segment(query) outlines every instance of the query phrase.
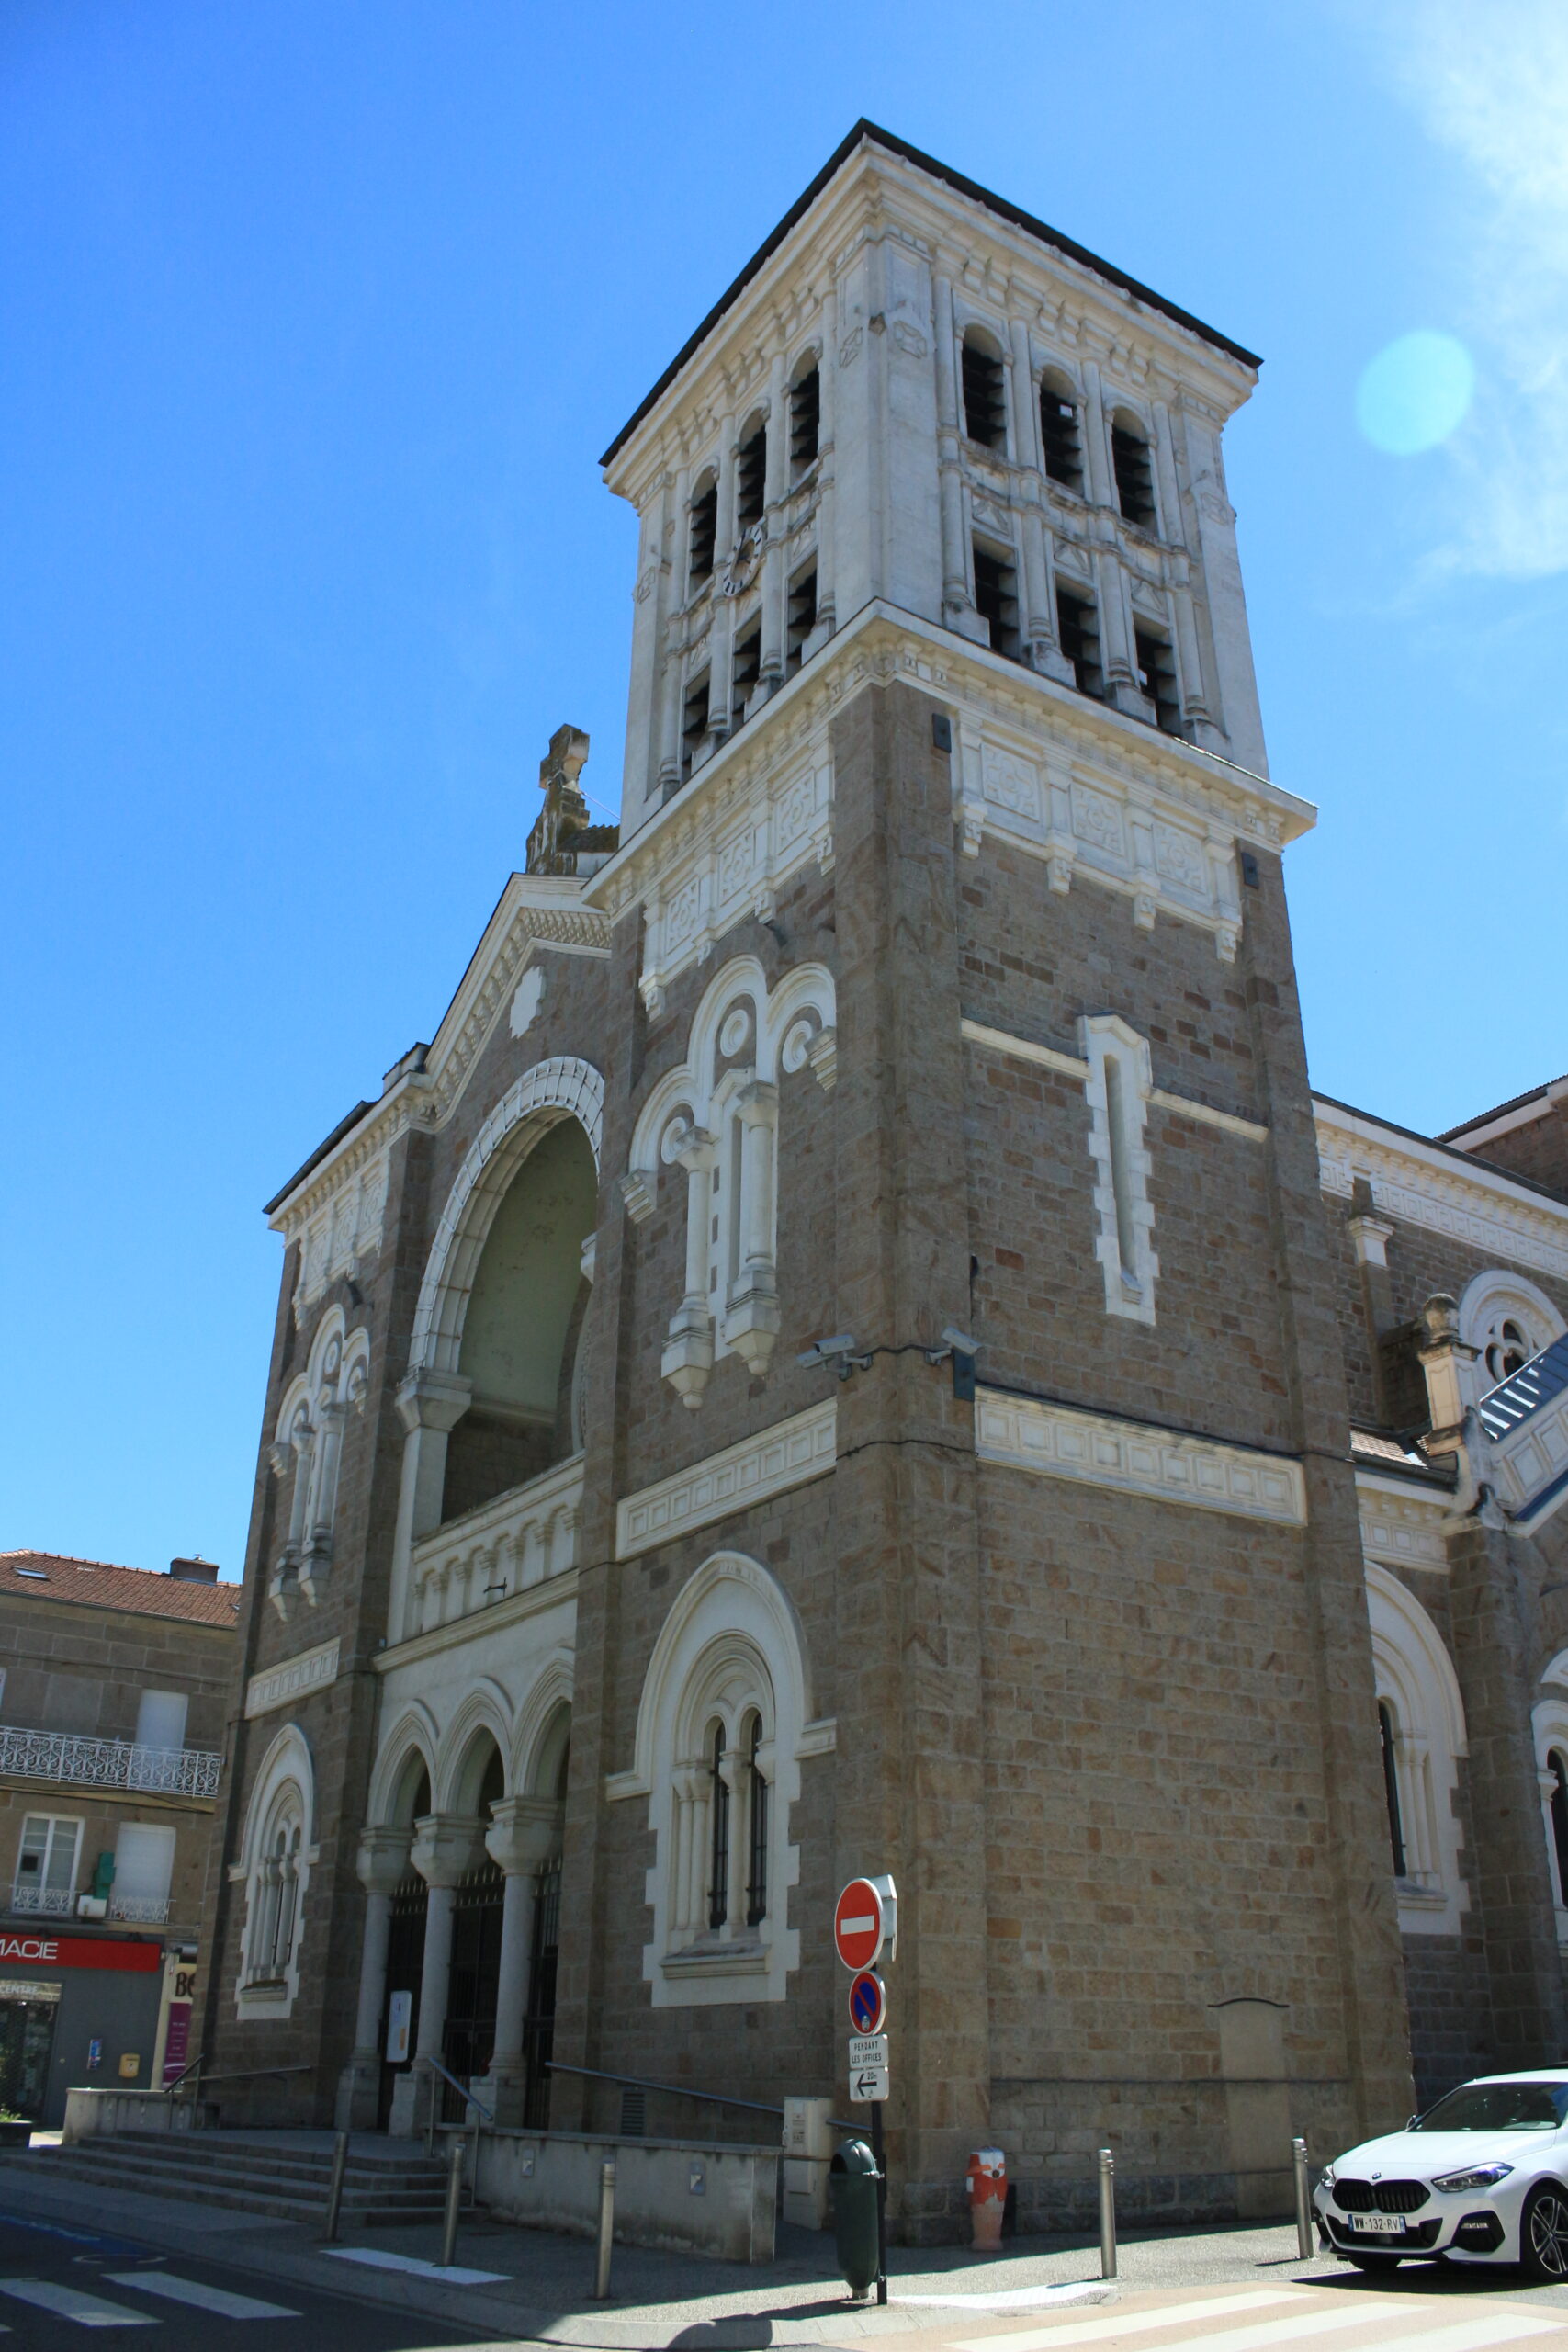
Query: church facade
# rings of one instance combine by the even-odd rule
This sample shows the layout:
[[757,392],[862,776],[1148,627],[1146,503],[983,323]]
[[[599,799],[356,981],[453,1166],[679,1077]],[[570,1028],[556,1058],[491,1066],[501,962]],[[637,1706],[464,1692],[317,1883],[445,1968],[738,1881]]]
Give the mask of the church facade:
[[[1568,1847],[1568,1110],[1551,1087],[1446,1138],[1421,1138],[1309,1090],[1281,866],[1314,810],[1269,780],[1221,442],[1258,368],[1245,350],[991,194],[862,123],[705,322],[606,453],[605,481],[640,519],[621,826],[590,823],[575,729],[551,741],[540,817],[446,1013],[269,1204],[286,1252],[255,1493],[202,2045],[226,2118],[418,2130],[450,2078],[472,2084],[503,2127],[617,2129],[619,2076],[758,2101],[846,2095],[844,1985],[829,1926],[847,1878],[889,1871],[900,1890],[888,2128],[895,2228],[919,2241],[958,2228],[970,2147],[1005,2147],[1027,2228],[1080,2211],[1102,2141],[1132,2209],[1177,2216],[1275,2211],[1293,2132],[1322,2159],[1470,2070],[1562,2057]],[[756,2118],[669,2104],[660,2128],[755,2137]]]

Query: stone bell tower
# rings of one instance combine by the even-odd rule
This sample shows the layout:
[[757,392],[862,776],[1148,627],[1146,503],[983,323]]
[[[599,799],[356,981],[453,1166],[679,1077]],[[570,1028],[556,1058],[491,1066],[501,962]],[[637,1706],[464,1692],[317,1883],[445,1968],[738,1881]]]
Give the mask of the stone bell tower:
[[[900,2065],[889,2122],[904,2230],[942,2233],[976,2132],[1014,2149],[1037,2216],[1068,2211],[1074,2154],[1112,2113],[1151,2208],[1265,2211],[1282,2189],[1292,2127],[1343,2135],[1408,2110],[1408,2062],[1347,1419],[1280,858],[1314,813],[1268,778],[1221,435],[1258,379],[1252,354],[1029,215],[862,122],[677,356],[604,456],[607,483],[640,517],[621,853],[589,890],[636,961],[642,1077],[626,1119],[624,1230],[599,1244],[598,1306],[659,1314],[671,1343],[644,1356],[689,1493],[746,1491],[742,1450],[773,1429],[780,1479],[830,1479],[732,1519],[724,1538],[788,1587],[825,1730],[788,1808],[799,1955],[759,2018],[752,2080],[790,2087],[788,2050],[808,2049],[837,2097],[839,1986],[824,1948],[833,1888],[858,1872],[889,1868],[900,1882]],[[732,970],[761,1007],[803,967],[831,976],[830,1108],[789,1093],[824,1044],[789,1037],[768,1090],[770,1354],[723,1362],[723,1155],[704,1114],[760,1023],[720,1001]],[[666,1949],[664,1797],[652,1787],[652,2015],[612,2019],[614,1967],[598,1953],[564,1979],[561,2042],[587,2064],[721,2064],[702,2037],[738,1993],[698,1989],[707,1956]],[[637,1534],[666,1504],[624,1504],[621,1542],[681,1577],[703,1551]],[[600,1818],[599,1887],[642,1856],[613,1803]],[[612,1792],[642,1795],[624,1722],[598,1755]],[[974,1398],[949,1380],[954,1332],[974,1344]],[[616,1478],[656,1495],[640,1430]],[[599,1670],[581,1619],[583,1686]]]

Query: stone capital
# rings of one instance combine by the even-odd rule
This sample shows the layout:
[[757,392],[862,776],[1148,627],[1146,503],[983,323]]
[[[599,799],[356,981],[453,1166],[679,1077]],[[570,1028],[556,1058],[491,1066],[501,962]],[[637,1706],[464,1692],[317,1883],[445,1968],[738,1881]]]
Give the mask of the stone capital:
[[408,1827],[367,1826],[361,1834],[356,1858],[357,1876],[367,1893],[390,1896],[408,1874],[412,1832]]
[[414,1869],[432,1888],[450,1888],[482,1861],[485,1853],[482,1824],[468,1816],[430,1815],[416,1821],[410,1856]]
[[485,1835],[484,1843],[490,1858],[509,1876],[531,1874],[543,1867],[558,1851],[561,1839],[561,1806],[558,1800],[523,1796],[502,1801],[492,1806],[492,1825]]
[[448,1433],[468,1409],[472,1396],[472,1381],[463,1375],[422,1369],[409,1373],[397,1389],[396,1405],[406,1430],[411,1433],[421,1427]]

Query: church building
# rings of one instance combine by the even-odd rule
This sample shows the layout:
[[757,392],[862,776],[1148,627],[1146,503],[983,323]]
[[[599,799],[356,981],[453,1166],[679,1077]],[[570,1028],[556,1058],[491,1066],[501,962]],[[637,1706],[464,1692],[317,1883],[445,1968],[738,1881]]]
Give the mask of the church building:
[[[1245,348],[1002,199],[863,121],[670,363],[602,461],[639,520],[620,827],[591,821],[579,730],[550,741],[539,817],[447,1010],[268,1205],[286,1250],[254,1498],[220,1860],[203,1933],[204,2060],[225,2120],[412,2132],[469,2083],[503,2128],[635,2130],[641,2081],[756,2101],[847,2097],[845,1983],[829,1929],[846,1880],[889,1871],[899,1892],[887,2126],[894,2230],[918,2243],[959,2232],[969,2149],[1003,2146],[1025,2230],[1084,2211],[1098,2144],[1114,2147],[1124,2210],[1176,2219],[1277,2211],[1293,2132],[1322,2160],[1470,2072],[1568,2056],[1568,1081],[1426,1138],[1310,1091],[1282,869],[1314,809],[1269,778],[1222,442],[1260,366]],[[755,2140],[777,2125],[671,2101],[660,2128]]]

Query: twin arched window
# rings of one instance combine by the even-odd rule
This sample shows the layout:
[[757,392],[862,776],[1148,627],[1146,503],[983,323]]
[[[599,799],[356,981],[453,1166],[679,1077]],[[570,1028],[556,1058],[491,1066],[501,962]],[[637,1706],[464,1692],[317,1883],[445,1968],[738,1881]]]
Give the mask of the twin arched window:
[[[761,1713],[752,1713],[735,1757],[728,1749],[723,1722],[715,1724],[711,1738],[708,1928],[715,1933],[743,1917],[747,1928],[758,1928],[767,1913],[769,1816],[769,1784],[763,1764],[764,1728]],[[747,1876],[742,1889],[734,1881],[736,1864],[743,1863]]]

